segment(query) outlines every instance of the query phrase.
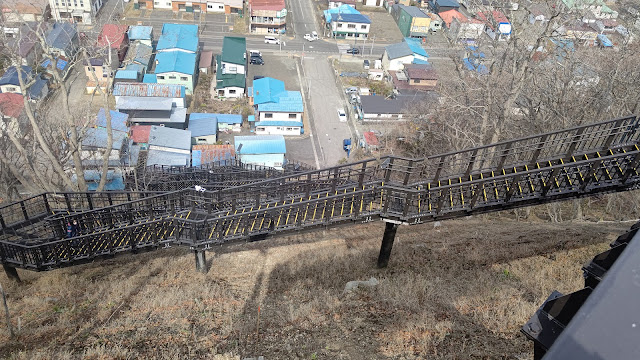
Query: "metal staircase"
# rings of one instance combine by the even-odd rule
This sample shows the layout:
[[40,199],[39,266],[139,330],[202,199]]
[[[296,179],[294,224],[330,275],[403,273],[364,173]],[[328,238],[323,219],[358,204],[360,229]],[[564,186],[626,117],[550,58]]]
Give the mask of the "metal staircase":
[[[204,265],[204,250],[233,241],[252,241],[274,235],[331,226],[384,219],[388,224],[378,265],[386,265],[397,225],[401,223],[413,224],[503,210],[607,192],[632,190],[640,178],[637,170],[640,159],[638,117],[622,118],[421,159],[410,159],[392,156],[366,160],[326,169],[276,174],[270,169],[220,165],[206,168],[150,169],[160,174],[156,189],[163,192],[82,193],[43,194],[0,208],[0,258],[5,267],[46,270],[72,265],[123,252],[183,245],[196,251],[197,266]],[[66,224],[74,219],[80,224],[80,236],[65,239]],[[192,187],[197,183],[206,183],[209,191],[199,192]]]

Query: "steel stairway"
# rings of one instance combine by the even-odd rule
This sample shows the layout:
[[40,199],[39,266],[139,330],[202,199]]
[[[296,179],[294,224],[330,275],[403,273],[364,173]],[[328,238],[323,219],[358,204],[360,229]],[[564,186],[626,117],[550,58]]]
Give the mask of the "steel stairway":
[[[421,159],[409,159],[393,156],[367,160],[326,169],[298,172],[272,178],[268,170],[261,169],[263,176],[245,180],[242,170],[225,178],[223,170],[182,168],[169,175],[175,187],[184,178],[187,185],[209,176],[213,191],[199,192],[192,188],[160,193],[155,192],[43,194],[0,208],[0,259],[6,266],[37,270],[46,270],[72,265],[123,252],[182,245],[198,251],[234,241],[251,241],[274,235],[323,227],[382,219],[389,222],[413,224],[503,210],[602,193],[634,189],[640,177],[637,170],[640,159],[638,117],[622,118]],[[78,220],[82,235],[69,239],[64,238],[67,221]],[[215,187],[216,180],[227,186]]]

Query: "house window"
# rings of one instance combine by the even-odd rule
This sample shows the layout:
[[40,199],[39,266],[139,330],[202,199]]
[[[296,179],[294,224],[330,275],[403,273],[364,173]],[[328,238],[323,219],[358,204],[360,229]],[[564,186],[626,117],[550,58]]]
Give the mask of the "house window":
[[160,5],[160,2],[154,2],[154,6],[155,4],[156,6]]
[[207,8],[209,9],[213,9],[213,5],[211,4],[207,4]]
[[176,79],[176,76],[169,76],[169,79],[174,80]]
[[224,10],[224,6],[223,5],[219,5],[219,10]]
[[337,26],[338,28],[342,28],[343,23],[342,25],[342,23],[338,23]]
[[356,25],[354,24],[348,24],[348,28],[356,28]]
[[166,6],[170,6],[173,4],[170,2],[166,2]]
[[7,87],[7,91],[16,91],[16,88],[14,87]]
[[236,94],[236,90],[234,89],[230,89],[229,92],[229,94]]
[[271,113],[265,113],[265,118],[273,118],[273,114]]
[[289,119],[296,119],[296,114],[289,114]]
[[103,78],[105,78],[109,75],[107,73],[103,73]]
[[179,78],[183,81],[188,81],[188,77],[181,77]]
[[361,29],[362,29],[366,30],[367,28],[367,26],[365,25],[361,25]]
[[291,131],[294,129],[291,127],[287,127],[286,129],[287,131]]
[[415,83],[417,84],[420,83],[420,79],[415,79],[414,82]]
[[164,80],[165,77],[161,75],[157,75],[157,79]]

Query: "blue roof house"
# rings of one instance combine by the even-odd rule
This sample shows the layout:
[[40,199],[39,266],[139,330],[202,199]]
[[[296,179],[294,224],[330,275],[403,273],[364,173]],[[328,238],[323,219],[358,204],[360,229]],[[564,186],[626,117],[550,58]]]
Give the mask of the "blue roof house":
[[194,87],[195,75],[197,72],[196,54],[182,51],[171,51],[169,52],[161,52],[157,54],[155,59],[156,65],[155,69],[156,79],[158,84],[172,84],[185,86],[186,95],[191,95]]
[[[95,128],[87,128],[82,137],[80,153],[83,165],[88,166],[94,166],[102,164],[103,156],[103,152],[107,149],[108,135],[106,128],[101,127]],[[112,131],[112,145],[109,157],[109,166],[116,167],[123,165],[123,156],[127,155],[129,142],[127,133],[120,131]]]
[[335,14],[359,14],[361,13],[352,6],[347,4],[344,4],[340,6],[335,8],[331,8],[327,10],[324,10],[325,23],[330,24],[332,20],[332,15]]
[[217,122],[218,130],[228,132],[230,131],[237,132],[241,131],[241,126],[243,122],[242,115],[238,114],[228,114],[212,113],[211,115],[216,116]]
[[153,30],[153,26],[129,26],[128,37],[131,42],[137,41],[148,46],[152,46],[153,34],[152,35]]
[[236,154],[242,162],[275,168],[281,171],[285,163],[286,145],[283,135],[258,135],[256,136],[234,136],[234,145]]
[[273,78],[266,77],[253,81],[253,103],[256,110],[258,120],[255,124],[257,134],[299,135],[303,133],[303,121],[304,107],[302,97],[300,91],[287,91],[284,86],[284,82]]
[[188,128],[191,132],[192,141],[192,145],[213,145],[217,142],[218,121],[215,114],[207,113],[191,113],[189,116]]
[[132,82],[136,83],[141,81],[145,70],[145,66],[138,64],[128,64],[125,68],[117,70],[114,77],[114,83],[123,82]]
[[423,49],[418,40],[410,38],[405,38],[403,42],[393,44],[386,46],[382,59],[383,68],[388,71],[396,71],[404,69],[404,64],[428,64],[428,55],[424,49]]
[[360,14],[354,14],[332,13],[331,18],[330,26],[334,38],[347,39],[367,39],[370,29],[371,21],[368,16]]
[[198,34],[198,25],[184,24],[175,24],[167,23],[163,25],[162,32],[157,42],[156,51],[161,52],[180,51],[195,54],[198,50],[199,41]]
[[25,85],[26,85],[31,77],[32,68],[28,66],[21,66],[20,71],[14,66],[10,66],[0,78],[0,91],[3,93],[12,93],[23,94],[20,86],[19,79],[19,72]]
[[45,41],[46,45],[50,48],[52,55],[57,56],[63,56],[71,59],[77,52],[79,45],[77,30],[74,24],[67,22],[56,22],[46,36]]

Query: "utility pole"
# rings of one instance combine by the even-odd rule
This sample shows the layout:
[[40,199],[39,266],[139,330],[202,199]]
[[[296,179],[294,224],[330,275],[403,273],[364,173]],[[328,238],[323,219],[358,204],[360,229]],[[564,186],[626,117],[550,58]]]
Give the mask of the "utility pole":
[[375,36],[374,34],[372,41],[371,49],[370,51],[370,55],[372,55],[374,45],[375,41]]
[[365,48],[366,44],[367,37],[364,37],[363,45],[362,50],[362,55],[360,56],[364,57]]

